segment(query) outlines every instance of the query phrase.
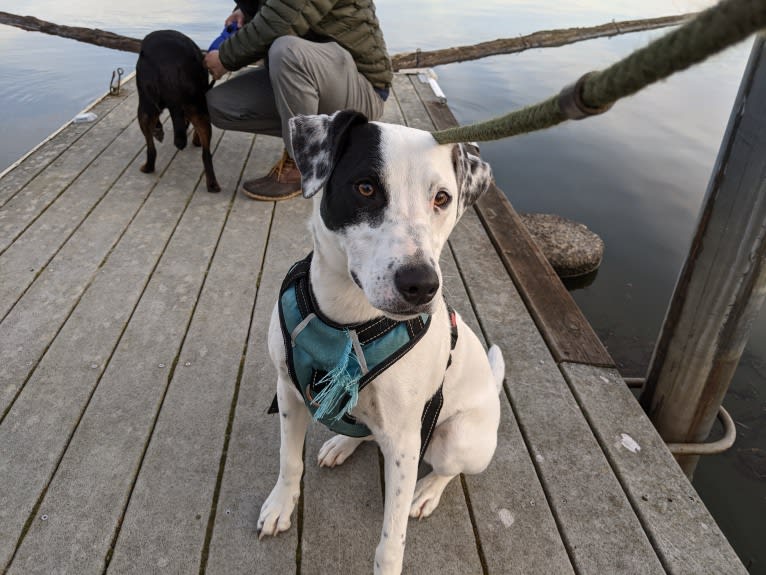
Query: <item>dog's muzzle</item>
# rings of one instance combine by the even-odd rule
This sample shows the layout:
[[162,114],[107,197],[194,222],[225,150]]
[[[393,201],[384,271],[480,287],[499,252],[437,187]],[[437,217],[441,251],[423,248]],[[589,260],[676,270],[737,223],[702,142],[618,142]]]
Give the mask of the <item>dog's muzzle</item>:
[[425,264],[409,264],[399,268],[395,273],[394,282],[396,289],[404,300],[409,304],[413,306],[422,306],[430,302],[434,297],[438,291],[440,284],[438,275],[432,266]]

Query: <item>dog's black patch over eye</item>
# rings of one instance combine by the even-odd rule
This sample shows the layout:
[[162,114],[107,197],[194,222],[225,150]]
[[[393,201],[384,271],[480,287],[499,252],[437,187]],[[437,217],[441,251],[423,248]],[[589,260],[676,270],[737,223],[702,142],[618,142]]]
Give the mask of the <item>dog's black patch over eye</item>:
[[337,160],[324,191],[320,209],[321,217],[328,229],[336,231],[366,221],[372,227],[378,227],[383,221],[383,214],[388,203],[388,195],[383,184],[382,168],[381,136],[380,127],[370,123],[352,125],[347,134],[342,149],[338,151]]
[[434,198],[433,202],[435,207],[442,209],[446,208],[450,203],[452,199],[450,195],[447,191],[442,189],[437,192]]

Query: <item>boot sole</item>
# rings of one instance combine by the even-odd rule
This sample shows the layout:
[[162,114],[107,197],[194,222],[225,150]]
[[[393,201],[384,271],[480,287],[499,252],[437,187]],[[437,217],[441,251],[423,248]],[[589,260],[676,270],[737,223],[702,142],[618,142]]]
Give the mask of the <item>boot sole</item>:
[[300,189],[297,190],[284,195],[276,196],[271,196],[261,195],[254,193],[250,192],[243,187],[240,187],[240,192],[244,195],[252,199],[260,201],[278,201],[290,199],[297,196],[302,194],[302,190]]

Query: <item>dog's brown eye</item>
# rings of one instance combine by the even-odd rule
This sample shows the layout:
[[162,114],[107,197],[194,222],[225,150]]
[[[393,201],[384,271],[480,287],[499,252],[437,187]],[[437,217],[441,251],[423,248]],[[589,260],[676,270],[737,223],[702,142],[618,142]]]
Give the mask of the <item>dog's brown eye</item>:
[[355,184],[356,191],[361,195],[365,197],[372,197],[375,193],[375,188],[370,182],[365,181],[359,182]]
[[444,208],[449,204],[451,200],[451,196],[444,190],[440,190],[434,197],[434,206],[440,208]]

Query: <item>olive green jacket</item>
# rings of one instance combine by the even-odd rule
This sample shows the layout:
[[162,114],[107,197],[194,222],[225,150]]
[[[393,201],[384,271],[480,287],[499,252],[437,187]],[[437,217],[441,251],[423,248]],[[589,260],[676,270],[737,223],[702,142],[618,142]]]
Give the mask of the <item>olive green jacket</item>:
[[267,50],[274,40],[280,36],[289,35],[335,41],[352,55],[358,70],[377,88],[385,88],[392,83],[392,66],[375,11],[373,0],[265,0],[260,3],[260,8],[252,19],[241,30],[221,44],[219,51],[220,62],[229,70],[236,70],[266,56]]

